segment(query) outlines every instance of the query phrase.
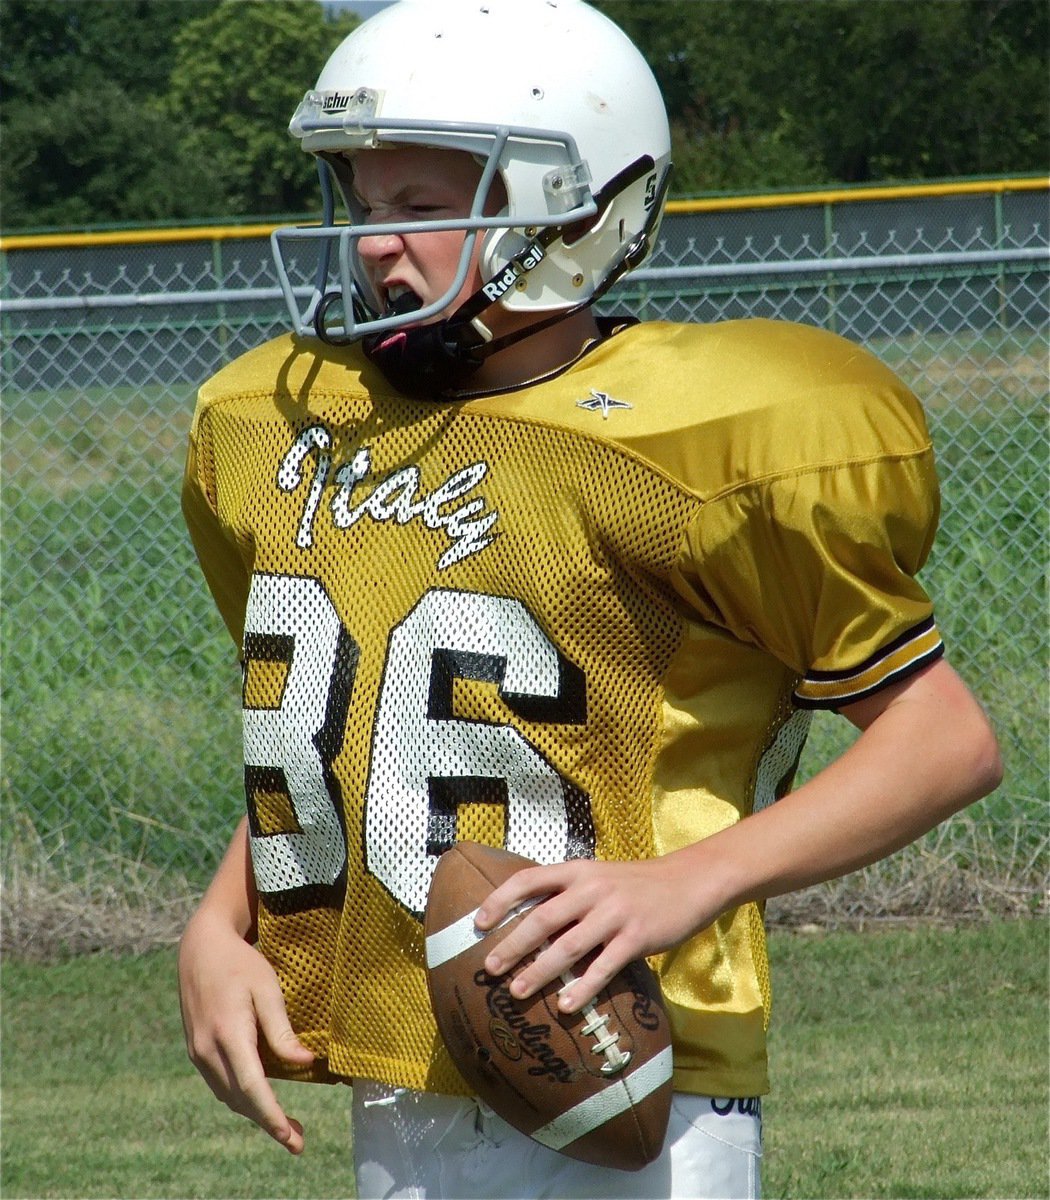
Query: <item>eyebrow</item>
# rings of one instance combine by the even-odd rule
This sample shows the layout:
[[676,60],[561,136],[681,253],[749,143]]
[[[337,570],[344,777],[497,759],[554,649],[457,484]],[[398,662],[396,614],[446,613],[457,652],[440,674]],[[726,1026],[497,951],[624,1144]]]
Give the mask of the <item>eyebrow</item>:
[[[399,187],[390,196],[382,197],[380,202],[386,205],[393,205],[417,198],[419,190],[434,186],[434,180],[414,180]],[[362,205],[369,207],[369,202],[354,184],[351,189],[353,195]],[[439,193],[435,199],[439,200],[447,199]]]

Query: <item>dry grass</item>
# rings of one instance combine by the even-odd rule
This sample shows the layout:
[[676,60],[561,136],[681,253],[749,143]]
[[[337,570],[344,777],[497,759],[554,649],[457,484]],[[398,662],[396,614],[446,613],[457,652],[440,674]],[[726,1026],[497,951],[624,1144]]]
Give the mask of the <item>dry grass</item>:
[[[771,901],[766,914],[771,926],[784,928],[859,929],[869,925],[919,923],[952,925],[996,919],[1047,915],[1048,903],[1046,869],[1050,836],[1019,822],[1012,839],[1004,839],[1001,827],[994,845],[985,826],[963,814],[891,858],[845,878]],[[32,832],[18,831],[3,846],[0,897],[0,951],[5,957],[32,962],[49,962],[97,952],[136,953],[176,942],[199,892],[183,878],[140,862],[105,856],[74,874],[61,866],[59,855],[46,856]]]
[[1017,821],[1008,837],[998,825],[994,841],[985,825],[962,813],[917,842],[885,860],[846,877],[773,900],[768,905],[767,918],[771,924],[790,927],[814,925],[827,929],[861,928],[874,923],[957,923],[1045,915],[1050,907],[1047,872],[1050,837],[1046,827],[1034,828],[1030,823]]
[[4,840],[0,886],[0,952],[3,956],[31,962],[49,962],[98,952],[135,953],[175,943],[198,898],[185,881],[143,863],[101,856],[93,866],[79,868],[75,875],[58,864],[57,856],[46,856],[39,845],[25,834]]

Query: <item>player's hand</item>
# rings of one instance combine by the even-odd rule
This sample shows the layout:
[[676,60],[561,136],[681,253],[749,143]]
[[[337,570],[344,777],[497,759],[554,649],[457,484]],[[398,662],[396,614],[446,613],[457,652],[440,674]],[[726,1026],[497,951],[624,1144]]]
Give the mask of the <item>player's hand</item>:
[[682,860],[671,857],[631,862],[605,862],[582,860],[522,869],[490,894],[477,913],[476,924],[480,930],[491,929],[523,901],[541,901],[496,945],[484,964],[491,975],[504,975],[530,953],[537,956],[516,974],[510,989],[514,996],[525,999],[561,976],[592,951],[599,951],[580,976],[560,993],[559,1008],[566,1013],[580,1011],[630,961],[668,949],[705,927],[718,914],[689,899],[690,885],[696,890],[696,880],[687,878]]
[[264,957],[229,926],[200,910],[188,925],[180,944],[178,967],[181,1009],[189,1057],[216,1097],[236,1113],[247,1117],[293,1154],[300,1154],[304,1145],[302,1124],[286,1115],[266,1077],[258,1049],[263,1041],[277,1056],[295,1066],[309,1066],[314,1054],[300,1043],[291,1028],[276,974]]

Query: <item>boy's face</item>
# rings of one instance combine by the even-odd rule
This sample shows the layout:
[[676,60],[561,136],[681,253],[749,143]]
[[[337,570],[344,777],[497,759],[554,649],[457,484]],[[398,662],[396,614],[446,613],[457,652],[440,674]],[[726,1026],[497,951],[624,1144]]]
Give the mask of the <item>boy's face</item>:
[[[481,174],[481,166],[467,153],[423,147],[406,147],[390,150],[364,150],[353,156],[354,191],[366,211],[367,223],[377,225],[377,233],[359,239],[357,254],[385,311],[410,291],[426,305],[440,298],[454,281],[466,233],[457,230],[387,235],[378,228],[385,223],[458,218],[468,216]],[[481,285],[476,243],[461,291],[434,321],[450,314]],[[505,201],[502,184],[495,184],[485,213],[496,213]]]

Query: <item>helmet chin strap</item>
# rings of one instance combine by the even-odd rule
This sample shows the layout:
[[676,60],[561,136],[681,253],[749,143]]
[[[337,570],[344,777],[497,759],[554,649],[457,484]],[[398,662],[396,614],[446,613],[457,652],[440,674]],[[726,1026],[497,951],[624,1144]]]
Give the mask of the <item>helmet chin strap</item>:
[[362,340],[362,347],[366,356],[401,393],[414,399],[442,399],[464,388],[485,360],[505,349],[545,330],[590,306],[607,288],[603,287],[584,302],[500,337],[486,340],[477,330],[471,319],[465,319],[457,313],[439,323],[372,335]]
[[645,229],[627,245],[600,286],[584,301],[498,338],[484,339],[474,324],[475,317],[499,301],[490,301],[480,310],[474,302],[482,292],[476,293],[450,317],[438,323],[372,335],[362,340],[362,347],[366,356],[401,393],[415,399],[442,399],[463,388],[486,359],[507,348],[539,333],[589,307],[606,293],[621,277],[641,263],[649,255],[650,229]]
[[472,327],[466,326],[478,341],[478,346],[468,345],[464,331],[454,328],[450,319],[436,324],[419,326],[369,335],[362,340],[362,348],[366,356],[398,391],[409,397],[419,399],[437,399],[461,386],[480,367],[482,356],[474,357],[484,342]]
[[[586,300],[498,338],[485,337],[478,329],[481,315],[500,302],[485,291],[492,281],[478,289],[451,316],[439,322],[369,335],[362,339],[362,348],[367,357],[402,394],[416,399],[442,399],[463,388],[485,360],[514,344],[537,334],[593,305],[625,274],[644,262],[649,252],[652,233],[659,216],[671,173],[667,170],[644,229],[625,246],[599,286]],[[646,155],[609,181],[594,197],[600,214],[616,193],[653,168],[653,160]],[[542,230],[519,261],[537,246],[542,250],[570,232],[571,227],[553,225]],[[323,339],[323,303],[315,326]],[[522,276],[529,268],[519,267]]]

